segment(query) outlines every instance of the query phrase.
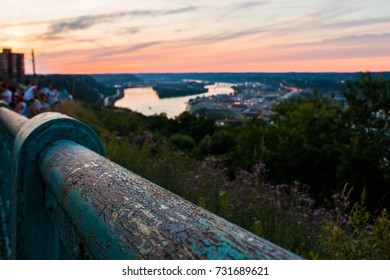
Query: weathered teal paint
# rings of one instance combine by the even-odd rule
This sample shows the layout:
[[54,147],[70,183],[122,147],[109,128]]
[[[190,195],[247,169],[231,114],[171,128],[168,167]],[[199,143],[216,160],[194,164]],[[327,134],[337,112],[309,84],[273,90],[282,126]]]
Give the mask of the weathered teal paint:
[[0,101],[0,259],[9,259],[11,255],[10,238],[10,227],[9,223],[10,219],[11,191],[11,154],[13,142],[16,134],[14,130],[9,127],[8,122],[14,122],[12,117],[14,113],[11,111],[9,106],[2,101]]
[[40,159],[41,174],[46,184],[52,191],[64,211],[77,230],[89,257],[96,259],[248,259],[299,259],[299,257],[201,208],[133,173],[80,145],[71,141],[58,141],[49,147]]
[[3,259],[7,259],[11,257],[11,252],[9,234],[8,230],[7,225],[8,216],[6,212],[5,205],[3,204],[3,200],[1,196],[0,197],[0,260]]
[[58,113],[47,113],[39,115],[29,120],[14,113],[0,102],[0,138],[1,142],[0,159],[2,164],[0,170],[0,217],[1,224],[0,233],[1,257],[21,259],[300,259],[296,255],[265,240],[181,198],[104,158],[104,150],[95,132],[83,123]]

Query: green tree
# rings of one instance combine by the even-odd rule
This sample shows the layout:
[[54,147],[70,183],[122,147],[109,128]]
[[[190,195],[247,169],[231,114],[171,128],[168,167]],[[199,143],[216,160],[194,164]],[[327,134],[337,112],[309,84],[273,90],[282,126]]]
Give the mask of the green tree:
[[234,169],[240,169],[242,168],[248,170],[252,169],[255,164],[264,161],[267,151],[265,144],[266,127],[263,121],[257,119],[253,119],[244,123],[237,133],[236,147],[234,151],[231,156]]
[[215,124],[213,120],[208,118],[203,117],[199,117],[186,111],[175,118],[176,123],[175,125],[176,131],[181,133],[190,135],[197,142],[203,139],[205,135],[212,135],[215,130]]
[[[380,206],[390,207],[390,199],[388,195],[390,184],[389,176],[390,172],[389,167],[390,134],[389,123],[390,106],[389,95],[389,82],[379,78],[374,80],[369,74],[362,74],[361,80],[357,82],[349,82],[346,89],[342,93],[347,102],[347,107],[343,108],[332,100],[317,93],[313,97],[301,98],[283,102],[273,108],[275,114],[271,116],[272,124],[267,129],[266,147],[269,152],[266,161],[271,177],[275,180],[281,182],[290,182],[297,180],[310,185],[313,193],[321,200],[328,198],[331,191],[340,191],[346,183],[355,188],[355,194],[359,195],[365,187],[367,191],[367,205],[371,210]],[[356,201],[360,198],[356,196],[351,199]]]
[[390,198],[388,194],[390,185],[390,167],[389,163],[390,159],[390,91],[389,82],[381,78],[373,79],[369,73],[363,73],[360,81],[354,82],[348,82],[346,90],[342,91],[342,95],[346,98],[348,106],[343,114],[342,119],[346,133],[344,133],[340,146],[341,150],[340,161],[337,172],[338,180],[347,181],[354,186],[359,189],[359,193],[365,188],[367,188],[367,203],[369,207],[390,206]]
[[175,134],[170,137],[171,144],[172,143],[178,148],[182,150],[190,150],[195,147],[196,144],[193,138],[188,135],[180,134]]
[[235,146],[235,141],[234,136],[231,132],[224,130],[222,130],[215,133],[211,136],[207,135],[203,138],[199,145],[202,153],[207,155],[208,154],[212,154],[216,155],[225,154],[231,149]]
[[341,114],[341,107],[335,102],[322,96],[316,92],[313,97],[299,98],[292,101],[285,101],[281,103],[273,108],[275,114],[271,116],[272,125],[268,127],[266,144],[269,151],[266,161],[267,165],[270,170],[270,174],[274,180],[286,183],[297,180],[310,186],[313,193],[317,195],[317,198],[322,198],[329,194],[332,187],[336,185],[335,178],[335,174],[339,156],[339,151],[337,145],[338,136],[341,130],[339,119]]

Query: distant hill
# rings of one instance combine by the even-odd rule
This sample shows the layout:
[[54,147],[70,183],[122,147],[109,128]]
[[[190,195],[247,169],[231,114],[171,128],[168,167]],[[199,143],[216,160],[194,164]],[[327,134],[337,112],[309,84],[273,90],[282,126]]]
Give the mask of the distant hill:
[[91,76],[99,82],[109,87],[119,86],[124,87],[129,87],[133,84],[142,82],[142,79],[132,74],[92,74]]

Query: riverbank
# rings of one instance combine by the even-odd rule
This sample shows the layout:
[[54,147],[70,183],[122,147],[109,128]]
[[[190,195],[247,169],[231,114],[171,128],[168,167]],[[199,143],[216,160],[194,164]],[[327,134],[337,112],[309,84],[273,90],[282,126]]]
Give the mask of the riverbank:
[[105,97],[103,102],[104,106],[109,107],[114,107],[115,102],[123,98],[124,96],[124,89],[120,88],[117,88],[116,94],[112,96],[109,96]]

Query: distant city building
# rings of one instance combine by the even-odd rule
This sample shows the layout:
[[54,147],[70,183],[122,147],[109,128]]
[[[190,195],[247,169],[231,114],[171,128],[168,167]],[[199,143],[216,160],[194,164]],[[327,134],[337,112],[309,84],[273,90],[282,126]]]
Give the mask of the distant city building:
[[0,52],[0,75],[4,77],[13,81],[19,81],[23,79],[25,74],[24,59],[24,54],[20,53],[13,53],[11,49],[3,49],[1,54]]

